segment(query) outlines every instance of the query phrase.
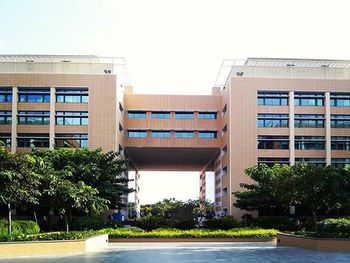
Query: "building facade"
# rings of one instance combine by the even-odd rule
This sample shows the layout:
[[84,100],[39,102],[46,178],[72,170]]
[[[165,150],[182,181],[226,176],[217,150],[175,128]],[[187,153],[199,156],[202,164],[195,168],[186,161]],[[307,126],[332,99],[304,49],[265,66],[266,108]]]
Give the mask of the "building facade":
[[333,165],[342,166],[350,162],[350,61],[287,59],[265,59],[251,58],[244,61],[224,61],[219,74],[217,82],[210,95],[156,95],[134,94],[132,88],[128,83],[123,59],[90,56],[16,56],[4,55],[0,57],[0,139],[13,151],[27,151],[34,147],[43,148],[63,147],[78,148],[85,147],[96,148],[100,147],[105,151],[119,151],[130,160],[135,192],[132,202],[136,215],[139,209],[139,171],[200,171],[200,198],[214,199],[217,214],[230,214],[240,218],[245,211],[234,208],[234,192],[240,190],[240,183],[250,182],[243,170],[258,163],[272,164],[277,163],[293,164],[299,162],[310,162],[320,165]]

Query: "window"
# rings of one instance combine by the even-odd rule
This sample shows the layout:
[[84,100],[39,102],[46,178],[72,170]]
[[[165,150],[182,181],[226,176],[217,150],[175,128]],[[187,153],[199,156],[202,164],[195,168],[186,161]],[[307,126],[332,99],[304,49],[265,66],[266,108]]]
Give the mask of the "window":
[[147,131],[143,130],[129,130],[128,133],[128,137],[131,138],[146,138],[147,136]]
[[330,100],[331,106],[336,107],[350,107],[350,93],[331,93],[330,96]]
[[125,110],[124,109],[121,103],[119,101],[119,109],[121,113]]
[[175,138],[194,138],[194,131],[176,131],[175,134]]
[[258,149],[289,149],[289,136],[258,136]]
[[56,88],[56,102],[61,103],[88,103],[89,98],[88,95],[88,88]]
[[217,112],[199,112],[198,115],[199,119],[217,119]]
[[170,112],[152,112],[151,114],[151,118],[154,119],[170,119]]
[[222,137],[227,131],[227,125],[226,123],[221,132]]
[[225,104],[222,110],[222,115],[224,115],[227,111],[227,104]]
[[331,162],[332,164],[333,165],[339,168],[344,168],[345,166],[350,164],[350,158],[332,158]]
[[258,94],[257,104],[259,105],[263,105],[276,106],[288,105],[288,92],[277,92],[263,91],[259,91]]
[[83,148],[88,147],[88,134],[56,134],[55,137],[55,145],[56,147],[65,148]]
[[350,137],[334,136],[332,136],[331,139],[331,149],[334,150],[350,150]]
[[223,188],[222,189],[222,197],[224,197],[228,195],[228,189],[229,188],[225,187]]
[[302,92],[296,92],[294,95],[294,104],[297,106],[324,106],[324,93],[320,93]]
[[3,145],[7,147],[11,147],[11,134],[7,133],[0,133],[0,143],[1,141]]
[[258,114],[258,127],[288,127],[289,125],[288,114]]
[[323,167],[327,164],[326,163],[324,158],[295,158],[295,162],[298,163],[311,163],[318,167]]
[[56,125],[80,125],[85,126],[83,125],[88,125],[88,112],[72,111],[73,112],[67,111],[63,111],[65,112],[56,112]]
[[12,102],[12,88],[0,88],[0,103],[7,102]]
[[298,128],[323,128],[324,126],[324,115],[320,114],[315,115],[309,114],[296,114],[295,117],[295,127]]
[[276,164],[288,164],[289,166],[289,158],[283,158],[267,157],[259,157],[258,160],[258,164],[265,164],[271,167],[275,165]]
[[10,125],[12,122],[12,111],[0,111],[0,124],[5,125]]
[[324,150],[325,148],[325,137],[321,136],[295,136],[295,149],[300,150]]
[[48,148],[49,146],[49,134],[28,134],[24,133],[22,134],[18,134],[17,140],[18,146],[19,147],[24,147],[37,148],[35,147],[42,148]]
[[50,112],[48,111],[19,111],[18,114],[18,124],[23,125],[48,125],[50,122]]
[[212,139],[217,138],[217,132],[215,131],[199,131],[198,136],[201,139]]
[[194,119],[194,112],[175,112],[175,118],[178,119]]
[[169,131],[151,131],[151,137],[154,138],[171,138],[171,132]]
[[128,111],[128,118],[137,119],[146,119],[147,117],[147,112],[145,111]]
[[331,115],[331,128],[350,128],[350,115]]
[[40,103],[49,103],[50,101],[50,88],[19,88],[18,94],[18,101],[21,102]]

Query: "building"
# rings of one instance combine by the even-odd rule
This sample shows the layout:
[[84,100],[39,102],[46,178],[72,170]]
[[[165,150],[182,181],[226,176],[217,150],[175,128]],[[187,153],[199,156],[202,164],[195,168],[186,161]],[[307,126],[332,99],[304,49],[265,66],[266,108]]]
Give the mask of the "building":
[[211,95],[156,95],[134,94],[132,88],[128,83],[123,59],[91,56],[18,56],[2,55],[0,59],[0,137],[12,151],[25,151],[33,147],[101,147],[106,151],[119,151],[130,160],[136,191],[132,201],[137,212],[139,208],[138,191],[139,171],[200,171],[200,198],[214,195],[217,214],[231,214],[239,218],[246,212],[234,207],[234,192],[240,189],[240,183],[250,182],[243,170],[258,163],[282,163],[311,162],[320,165],[334,165],[343,166],[350,161],[350,61],[327,60],[250,58],[243,61],[224,60],[215,86]]

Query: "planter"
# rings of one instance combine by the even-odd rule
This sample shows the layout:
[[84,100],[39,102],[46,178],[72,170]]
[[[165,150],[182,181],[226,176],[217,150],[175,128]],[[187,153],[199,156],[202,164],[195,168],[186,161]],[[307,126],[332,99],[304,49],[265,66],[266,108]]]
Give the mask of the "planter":
[[33,241],[11,242],[0,242],[0,258],[7,257],[18,257],[37,256],[50,255],[69,254],[91,252],[100,251],[108,246],[108,234],[100,235],[78,240],[64,240],[42,241]]
[[288,234],[282,233],[277,234],[277,246],[292,246],[305,248],[310,249],[328,251],[337,251],[350,252],[350,239],[336,238],[321,238],[307,237]]

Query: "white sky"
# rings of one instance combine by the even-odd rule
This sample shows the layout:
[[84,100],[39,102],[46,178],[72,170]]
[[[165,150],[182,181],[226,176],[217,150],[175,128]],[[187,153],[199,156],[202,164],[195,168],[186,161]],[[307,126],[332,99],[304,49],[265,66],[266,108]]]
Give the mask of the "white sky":
[[[350,59],[349,15],[350,5],[348,0],[168,0],[4,0],[0,0],[0,53],[25,54],[94,54],[108,56],[121,56],[125,57],[135,92],[142,93],[186,94],[209,94],[218,73],[223,58],[269,57],[321,58],[334,59]],[[170,187],[180,189],[184,183],[175,181]],[[193,195],[198,195],[198,186],[194,186]],[[151,200],[155,194],[151,190],[148,195]],[[164,194],[172,189],[156,187],[164,190]],[[192,178],[198,178],[198,173],[194,173]],[[183,197],[193,197],[186,193]]]

